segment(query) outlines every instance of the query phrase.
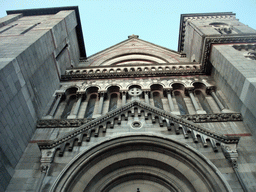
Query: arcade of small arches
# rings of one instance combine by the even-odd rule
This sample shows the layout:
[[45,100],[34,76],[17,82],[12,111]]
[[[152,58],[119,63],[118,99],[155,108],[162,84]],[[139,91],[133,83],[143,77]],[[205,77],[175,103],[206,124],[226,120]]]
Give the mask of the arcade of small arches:
[[124,105],[129,102],[135,100],[141,101],[176,115],[210,114],[230,112],[225,105],[221,97],[216,93],[216,89],[212,86],[208,87],[204,84],[200,82],[194,82],[192,86],[186,87],[181,83],[175,83],[171,84],[170,88],[165,88],[160,84],[152,84],[149,89],[142,88],[140,85],[130,85],[127,89],[119,88],[122,86],[114,85],[110,86],[105,90],[100,89],[96,86],[92,86],[82,90],[76,87],[71,87],[62,92],[57,92],[54,100],[44,119],[73,119],[96,118]]
[[136,72],[147,72],[162,71],[181,70],[199,70],[201,69],[201,65],[199,64],[187,65],[189,64],[177,64],[175,65],[168,65],[154,66],[150,65],[140,66],[121,67],[115,66],[99,68],[100,67],[95,68],[79,69],[72,69],[66,70],[65,75],[87,74],[109,73],[117,73]]

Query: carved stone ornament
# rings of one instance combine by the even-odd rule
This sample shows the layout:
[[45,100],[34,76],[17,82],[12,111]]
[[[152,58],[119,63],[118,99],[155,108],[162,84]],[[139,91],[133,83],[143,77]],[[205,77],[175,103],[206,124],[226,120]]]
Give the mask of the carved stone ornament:
[[181,117],[187,120],[192,121],[196,123],[213,122],[219,122],[236,121],[241,121],[243,120],[242,115],[241,113],[218,113],[216,114],[202,114],[186,115],[182,115]]
[[[194,136],[200,134],[204,135],[210,139],[213,139],[219,142],[229,144],[238,144],[240,137],[229,137],[217,134],[208,129],[170,113],[137,100],[135,100],[128,103],[123,106],[97,118],[85,124],[63,136],[53,141],[49,141],[48,143],[38,143],[40,149],[50,149],[57,148],[61,149],[61,154],[63,154],[67,142],[72,147],[74,142],[78,139],[78,142],[81,143],[86,135],[86,141],[89,141],[93,132],[98,136],[100,130],[101,131],[106,132],[107,127],[114,128],[115,124],[120,124],[122,120],[122,116],[124,116],[125,120],[128,120],[128,115],[132,115],[134,118],[135,111],[141,115],[148,119],[150,114],[151,119],[153,123],[157,122],[155,120],[157,117],[159,120],[159,125],[162,126],[164,122],[167,123],[167,130],[174,130],[178,132],[184,127],[183,131],[185,135],[186,130],[190,131]],[[198,137],[192,137],[196,139]]]
[[85,118],[83,119],[46,119],[38,120],[37,124],[37,128],[53,128],[60,127],[58,128],[69,127],[78,127],[89,122],[90,121],[94,119],[89,118]]
[[166,70],[146,71],[138,71],[118,72],[104,72],[96,73],[65,73],[67,74],[61,76],[61,80],[64,81],[75,80],[73,79],[80,80],[101,79],[118,78],[131,77],[131,78],[135,77],[139,77],[139,78],[143,77],[160,76],[171,76],[190,75],[203,75],[204,73],[201,69],[195,68],[197,69],[190,68],[192,69],[186,69]]
[[[241,113],[218,113],[216,114],[203,114],[183,115],[178,115],[183,119],[185,119],[191,121],[195,123],[200,123],[215,122],[219,122],[238,121],[242,121],[243,119]],[[86,118],[82,119],[48,119],[38,120],[37,124],[37,128],[61,128],[78,127],[87,123],[93,120],[93,118]]]
[[41,161],[40,159],[41,165],[41,172],[46,173],[47,173],[48,170],[52,162],[55,155],[56,149],[54,148],[52,149],[45,149],[41,150]]
[[218,37],[220,38],[212,37],[207,37],[205,43],[206,41],[204,52],[203,50],[203,54],[202,67],[203,71],[206,71],[208,67],[211,47],[212,44],[217,44],[234,43],[252,43],[256,42],[256,36],[245,37],[243,36],[232,36],[230,37]]
[[238,165],[237,164],[238,153],[237,150],[237,144],[222,144],[221,146],[223,153],[226,158],[227,159],[228,159],[231,164],[233,168],[237,168]]
[[47,173],[48,169],[49,169],[50,165],[46,164],[42,164],[44,165],[41,165],[41,172],[43,173]]
[[133,97],[137,97],[141,95],[142,94],[142,90],[138,88],[133,88],[129,90],[128,93],[129,95]]
[[41,164],[49,164],[53,161],[54,153],[55,155],[55,150],[54,148],[52,149],[45,149],[41,150]]
[[135,35],[133,34],[127,37],[130,39],[134,38],[138,39],[139,37],[139,35]]

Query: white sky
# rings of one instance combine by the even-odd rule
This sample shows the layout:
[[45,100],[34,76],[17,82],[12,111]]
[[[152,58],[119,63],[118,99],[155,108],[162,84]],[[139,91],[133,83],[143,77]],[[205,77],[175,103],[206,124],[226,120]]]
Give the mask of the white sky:
[[83,32],[87,55],[89,56],[106,48],[127,39],[127,36],[133,34],[139,35],[141,39],[166,47],[170,49],[177,50],[179,28],[180,14],[191,13],[224,12],[232,12],[236,13],[236,17],[243,23],[248,25],[256,30],[256,0],[215,0],[211,1],[203,0],[121,0],[81,0],[77,1],[63,0],[0,0],[0,17],[6,16],[6,10],[41,8],[68,6],[79,6],[80,15],[81,19]]

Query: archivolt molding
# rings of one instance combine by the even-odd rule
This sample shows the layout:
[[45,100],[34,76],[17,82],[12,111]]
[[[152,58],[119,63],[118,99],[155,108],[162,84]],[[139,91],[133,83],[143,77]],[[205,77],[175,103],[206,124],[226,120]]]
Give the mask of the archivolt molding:
[[171,61],[168,61],[165,59],[156,55],[150,54],[143,52],[132,52],[134,53],[129,53],[118,55],[115,56],[103,61],[100,65],[101,66],[114,65],[120,63],[122,63],[122,61],[137,60],[146,60],[153,63],[168,63]]
[[168,88],[167,87],[167,85],[162,82],[153,82],[155,81],[151,82],[148,84],[149,89],[152,85],[161,85],[163,88],[164,89]]
[[88,89],[92,87],[97,87],[99,91],[100,90],[102,89],[101,86],[100,86],[96,84],[91,84],[91,83],[89,80],[88,82],[86,81],[82,83],[86,85],[83,85],[81,88],[81,90],[82,90],[86,92],[87,90]]
[[104,90],[106,90],[111,87],[114,86],[115,86],[119,87],[120,91],[122,89],[122,85],[118,84],[113,82],[113,83],[108,84],[105,88],[104,86]]
[[[83,190],[94,191],[107,191],[114,187],[110,185],[109,181],[113,182],[116,186],[130,179],[129,175],[134,174],[147,180],[146,176],[148,175],[155,179],[153,181],[165,186],[170,191],[232,191],[230,187],[218,169],[206,158],[200,153],[191,147],[161,135],[146,134],[127,134],[109,138],[98,143],[77,155],[62,171],[54,183],[50,191],[79,191]],[[137,177],[133,177],[133,180],[140,179]]]
[[187,86],[191,86],[192,87],[194,83],[201,83],[205,85],[205,87],[213,87],[214,85],[206,81],[202,80],[195,80],[191,81],[191,83]]
[[65,85],[61,88],[61,91],[65,91],[64,92],[69,89],[72,88],[77,88],[79,92],[81,90],[82,86],[77,84],[71,83],[73,84]]
[[145,84],[138,82],[134,83],[130,83],[125,86],[125,87],[127,90],[132,86],[140,86],[142,90],[146,88],[147,86]]
[[[137,54],[138,55],[150,55],[156,58],[161,58],[159,59],[172,63],[174,59],[175,60],[180,57],[184,57],[184,54],[168,49],[140,39],[136,39],[132,38],[134,39],[129,39],[122,42],[109,48],[87,58],[91,66],[92,65],[97,65],[101,64],[106,61],[125,55]],[[139,44],[143,46],[143,48],[137,48],[138,43]],[[161,55],[161,57],[158,56]]]
[[175,84],[180,84],[184,86],[184,88],[189,87],[188,83],[187,82],[183,82],[178,80],[179,81],[174,81],[171,83],[170,83],[169,87],[172,88],[174,87],[171,87]]

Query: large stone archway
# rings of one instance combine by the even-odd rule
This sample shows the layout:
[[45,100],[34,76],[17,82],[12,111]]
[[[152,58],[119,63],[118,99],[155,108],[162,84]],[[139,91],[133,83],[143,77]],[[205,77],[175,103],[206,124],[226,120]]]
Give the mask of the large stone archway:
[[69,163],[56,180],[51,191],[108,191],[114,192],[115,191],[135,191],[139,188],[141,192],[146,191],[194,191],[198,192],[217,191],[232,191],[231,189],[218,170],[213,164],[202,155],[190,147],[179,142],[168,139],[161,136],[157,136],[148,134],[141,134],[137,135],[125,135],[109,139],[98,144],[74,158],[72,162]]

